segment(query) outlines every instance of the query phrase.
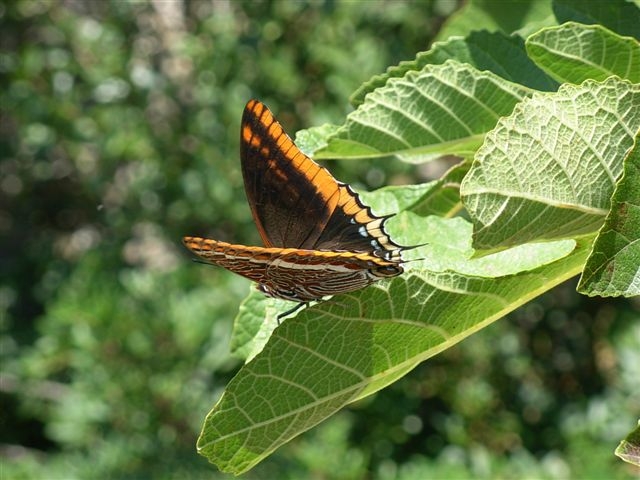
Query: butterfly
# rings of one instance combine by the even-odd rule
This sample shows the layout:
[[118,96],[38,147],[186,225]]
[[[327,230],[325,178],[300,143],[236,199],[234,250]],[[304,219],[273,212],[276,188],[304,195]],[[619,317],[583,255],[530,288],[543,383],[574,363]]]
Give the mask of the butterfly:
[[385,230],[385,223],[392,215],[376,217],[349,185],[338,181],[323,167],[299,150],[266,106],[257,100],[250,100],[244,110],[241,126],[241,164],[246,194],[256,226],[264,243],[264,247],[239,245],[206,238],[187,236],[183,238],[184,245],[192,252],[208,263],[218,265],[257,283],[259,290],[268,296],[305,303],[333,295],[358,290],[382,279],[397,276],[403,272],[401,252],[405,248],[393,242]]

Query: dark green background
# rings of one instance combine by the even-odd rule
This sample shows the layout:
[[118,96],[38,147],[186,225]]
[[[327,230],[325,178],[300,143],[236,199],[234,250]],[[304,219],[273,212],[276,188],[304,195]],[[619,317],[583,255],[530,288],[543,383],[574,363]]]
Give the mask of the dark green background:
[[[228,354],[230,330],[237,306],[249,289],[245,281],[219,269],[194,264],[180,244],[181,235],[202,235],[251,245],[259,242],[244,196],[238,158],[239,121],[245,103],[252,96],[266,102],[290,133],[326,122],[341,123],[349,111],[348,96],[372,75],[427,48],[455,2],[207,2],[166,3],[17,1],[0,4],[2,52],[0,58],[2,112],[0,183],[2,418],[0,454],[7,478],[210,478],[218,472],[194,451],[202,420],[240,364]],[[355,405],[285,446],[247,475],[251,478],[555,478],[628,478],[632,470],[611,453],[638,416],[639,302],[578,297],[572,280],[423,365],[392,386]],[[330,164],[336,177],[362,188],[424,180],[419,168],[379,161]]]

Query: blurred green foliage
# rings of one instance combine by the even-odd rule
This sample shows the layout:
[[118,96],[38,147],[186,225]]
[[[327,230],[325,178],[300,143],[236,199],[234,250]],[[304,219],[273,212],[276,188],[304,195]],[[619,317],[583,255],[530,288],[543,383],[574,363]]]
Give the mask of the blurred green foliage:
[[[233,274],[191,263],[179,243],[182,235],[195,234],[250,244],[259,242],[243,193],[238,157],[239,121],[245,102],[255,96],[269,105],[289,132],[327,122],[340,123],[348,110],[347,96],[374,74],[425,49],[455,2],[415,1],[375,2],[53,2],[25,0],[0,4],[1,140],[0,186],[2,417],[0,454],[6,478],[168,478],[210,476],[216,469],[195,453],[195,441],[205,415],[239,365],[228,353],[232,317],[249,286]],[[571,283],[555,290],[417,369],[402,380],[290,443],[250,473],[248,478],[381,478],[469,477],[628,478],[632,473],[612,455],[616,444],[633,425],[638,414],[640,349],[638,301],[581,298]],[[404,165],[359,162],[332,166],[338,178],[374,188],[417,174]]]

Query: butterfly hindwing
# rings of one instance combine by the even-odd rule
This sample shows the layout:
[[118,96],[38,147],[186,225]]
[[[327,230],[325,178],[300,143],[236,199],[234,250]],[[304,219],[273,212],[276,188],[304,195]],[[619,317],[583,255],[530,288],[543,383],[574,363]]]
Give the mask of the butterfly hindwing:
[[241,245],[235,245],[215,240],[198,237],[183,237],[183,244],[190,250],[208,263],[215,264],[260,284],[266,280],[267,276],[267,270],[274,258],[274,254],[261,247],[249,247]]
[[359,252],[369,252],[375,255],[389,260],[400,261],[402,248],[392,241],[384,229],[384,225],[388,217],[379,217],[372,214],[370,208],[364,205],[357,194],[347,184],[340,184],[340,199],[332,215],[321,234],[316,241],[314,248],[321,250],[343,250]]
[[328,252],[272,247],[252,247],[237,245],[199,237],[184,237],[183,242],[191,251],[209,263],[217,265],[258,283],[261,292],[274,297],[304,302],[321,298],[328,295],[356,290],[371,284],[380,278],[397,275],[402,272],[402,268],[392,261],[385,261],[368,253],[344,252]]

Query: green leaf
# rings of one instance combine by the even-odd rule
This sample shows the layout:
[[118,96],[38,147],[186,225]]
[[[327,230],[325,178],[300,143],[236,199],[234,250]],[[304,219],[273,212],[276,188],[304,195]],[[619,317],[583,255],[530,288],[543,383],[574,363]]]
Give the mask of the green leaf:
[[[365,203],[371,206],[375,212],[381,215],[394,214],[404,211],[408,211],[422,216],[435,215],[443,217],[452,217],[462,209],[459,191],[461,181],[470,168],[470,162],[464,162],[449,169],[440,179],[424,184],[385,187],[369,193],[365,192],[360,194]],[[421,243],[419,237],[417,242]]]
[[397,214],[403,211],[409,210],[413,210],[415,205],[420,202],[427,196],[440,188],[438,180],[424,184],[420,184],[403,186],[390,186],[381,188],[371,192],[361,192],[360,195],[365,204],[369,205],[377,215],[384,215]]
[[253,358],[261,350],[268,340],[271,333],[278,323],[278,315],[294,307],[296,303],[277,299],[269,299],[255,288],[252,288],[250,293],[243,301],[235,318],[230,350],[235,355],[246,360]]
[[579,291],[588,295],[611,296],[631,296],[640,295],[640,134],[636,134],[635,144],[625,160],[624,173],[615,190],[610,211],[593,246],[593,250],[587,262],[578,287]]
[[396,66],[389,67],[384,74],[375,76],[370,80],[359,87],[350,98],[352,105],[357,106],[363,103],[365,95],[376,89],[385,85],[390,78],[402,77],[409,71],[419,71],[429,64],[442,64],[449,60],[454,60],[460,63],[466,63],[481,71],[487,70],[509,81],[542,91],[552,91],[557,89],[557,84],[533,63],[526,53],[523,39],[518,36],[509,36],[500,32],[479,31],[470,33],[466,38],[451,38],[446,41],[435,43],[429,51],[417,53],[415,60],[402,62]]
[[229,384],[221,399],[208,415],[198,443],[198,451],[224,471],[239,474],[249,469],[282,444],[312,427],[350,403],[373,393],[404,375],[418,364],[451,346],[538,295],[578,273],[582,269],[589,247],[589,241],[567,241],[525,246],[481,259],[471,259],[471,225],[463,219],[444,219],[403,213],[399,223],[391,228],[392,235],[400,241],[409,241],[417,234],[429,244],[411,253],[425,260],[408,262],[405,275],[307,308],[277,327],[262,351],[246,364]]
[[258,300],[261,295],[254,295],[254,287],[252,290],[239,306],[238,312],[234,320],[234,327],[230,347],[231,352],[238,357],[245,359],[250,356],[254,347],[254,342],[259,335],[262,325],[270,322],[266,321],[266,305]]
[[444,40],[452,36],[464,36],[473,31],[483,30],[494,31],[501,31],[508,34],[518,31],[523,37],[542,27],[555,24],[550,0],[511,0],[507,2],[503,0],[469,0],[458,12],[452,15],[444,25],[437,36],[437,40]]
[[633,143],[635,133],[640,126],[640,85],[612,78],[603,83],[589,81],[579,86],[565,85],[556,93],[541,93],[525,100],[488,135],[461,187],[463,201],[475,224],[474,246],[479,249],[492,250],[528,242],[559,239],[594,233],[602,224],[610,206],[610,199],[623,167],[623,158]]
[[308,156],[313,157],[316,151],[327,146],[327,138],[336,132],[339,128],[339,126],[330,124],[325,124],[320,126],[301,130],[296,133],[295,139],[295,143],[298,148]]
[[576,0],[554,0],[553,5],[553,11],[559,23],[563,23],[573,21],[585,24],[600,24],[609,29],[621,35],[640,38],[640,10],[637,5],[632,2],[625,0],[592,1]]
[[447,154],[471,156],[481,143],[485,133],[494,127],[499,118],[510,113],[514,107],[530,90],[509,82],[489,72],[481,72],[468,65],[449,61],[442,65],[427,65],[420,71],[409,71],[401,78],[390,79],[385,87],[380,88],[367,95],[364,103],[348,116],[346,124],[328,139],[328,146],[318,151],[315,158],[362,158],[394,155],[406,161],[422,162]]
[[471,163],[466,161],[450,168],[439,180],[435,181],[433,187],[412,205],[407,209],[421,216],[434,215],[446,218],[451,217],[458,213],[462,208],[460,196],[460,186],[463,179],[470,169]]
[[550,75],[558,81],[578,84],[588,79],[603,80],[610,76],[616,75],[636,83],[640,81],[640,44],[636,39],[629,37],[622,37],[599,25],[584,25],[571,22],[561,26],[544,29],[529,37],[526,42],[527,50],[532,59]]
[[615,454],[623,460],[633,465],[640,467],[640,421],[637,427],[631,432],[626,437],[615,450]]

